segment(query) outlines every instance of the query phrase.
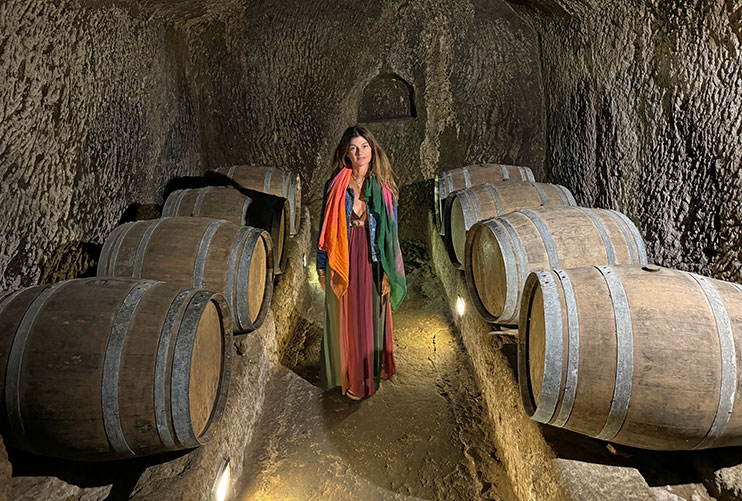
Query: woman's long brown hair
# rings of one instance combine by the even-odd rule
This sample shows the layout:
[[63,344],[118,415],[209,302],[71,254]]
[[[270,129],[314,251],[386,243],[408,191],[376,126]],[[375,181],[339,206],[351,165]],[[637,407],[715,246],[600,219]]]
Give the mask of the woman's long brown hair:
[[372,151],[372,158],[370,164],[369,173],[375,175],[381,184],[390,190],[396,203],[398,199],[399,191],[393,176],[392,167],[384,150],[371,132],[363,126],[355,125],[346,129],[336,149],[333,160],[333,169],[332,178],[338,173],[347,165],[351,163],[348,153],[351,140],[357,137],[363,137],[370,144]]

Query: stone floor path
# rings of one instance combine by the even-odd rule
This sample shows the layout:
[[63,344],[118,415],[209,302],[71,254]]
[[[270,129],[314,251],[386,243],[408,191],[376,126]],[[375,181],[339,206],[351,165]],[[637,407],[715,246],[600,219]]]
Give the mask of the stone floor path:
[[488,433],[491,425],[487,420],[466,354],[454,335],[446,311],[441,289],[428,264],[429,259],[422,247],[406,246],[404,250],[408,279],[408,297],[394,316],[397,374],[392,380],[383,382],[378,393],[360,403],[341,396],[338,389],[326,391],[318,387],[319,347],[323,314],[322,293],[315,280],[312,304],[307,311],[305,328],[296,335],[294,347],[271,382],[264,412],[255,439],[246,452],[245,471],[237,485],[235,500],[373,500],[380,499],[473,500],[512,500],[514,495]]

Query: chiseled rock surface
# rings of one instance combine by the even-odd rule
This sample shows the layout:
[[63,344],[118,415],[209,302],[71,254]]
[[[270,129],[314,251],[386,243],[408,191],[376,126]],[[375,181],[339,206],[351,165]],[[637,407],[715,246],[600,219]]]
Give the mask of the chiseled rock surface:
[[0,221],[3,244],[0,248],[0,290],[39,284],[43,273],[48,281],[79,276],[89,268],[88,260],[97,258],[97,253],[90,254],[89,244],[101,244],[131,202],[160,203],[167,183],[175,177],[200,174],[198,129],[193,112],[193,103],[185,85],[183,37],[161,21],[137,14],[122,4],[102,6],[72,1],[10,0],[0,4],[0,45],[3,55],[0,65],[0,198],[4,216]]
[[658,264],[689,270],[733,281],[742,281],[742,175],[742,140],[740,114],[742,103],[742,31],[740,3],[731,1],[702,2],[635,0],[620,2],[605,0],[521,0],[510,2],[536,30],[540,39],[548,148],[545,167],[551,181],[567,185],[581,205],[619,209],[635,220],[647,240],[649,254]]
[[356,121],[364,89],[377,75],[395,74],[411,86],[415,104],[414,116],[370,123],[389,152],[401,184],[422,180],[439,170],[477,161],[496,161],[540,167],[544,157],[544,136],[536,35],[503,0],[384,0],[339,8],[325,2],[263,2],[240,0],[166,2],[162,0],[7,0],[0,5],[0,176],[0,201],[5,217],[0,220],[0,290],[84,275],[97,257],[97,250],[131,204],[161,204],[168,184],[179,177],[200,175],[204,170],[230,164],[267,164],[299,171],[304,182],[305,203],[316,211],[334,147],[343,129]]

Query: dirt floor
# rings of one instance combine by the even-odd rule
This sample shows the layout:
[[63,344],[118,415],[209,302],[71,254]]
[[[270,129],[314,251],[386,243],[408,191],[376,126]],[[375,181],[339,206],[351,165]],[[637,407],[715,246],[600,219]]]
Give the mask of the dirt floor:
[[246,452],[245,471],[237,486],[234,499],[247,500],[280,499],[285,500],[324,499],[484,499],[509,500],[515,497],[488,433],[491,426],[487,421],[469,362],[448,321],[440,285],[431,272],[428,255],[422,246],[407,243],[403,250],[406,260],[408,296],[394,317],[395,351],[398,375],[382,383],[379,393],[361,402],[354,402],[340,395],[339,389],[326,391],[319,387],[319,352],[322,333],[323,295],[314,275],[312,283],[313,300],[306,313],[306,324],[295,336],[293,345],[283,360],[284,365],[272,380],[266,407],[254,441]]

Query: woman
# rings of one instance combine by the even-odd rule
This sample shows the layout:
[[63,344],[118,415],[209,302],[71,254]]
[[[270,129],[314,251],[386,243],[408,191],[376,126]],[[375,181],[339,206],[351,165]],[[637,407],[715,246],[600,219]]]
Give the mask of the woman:
[[371,133],[365,127],[353,126],[345,131],[335,152],[332,177],[325,186],[317,258],[317,270],[320,283],[325,291],[325,321],[321,360],[321,372],[328,388],[341,386],[343,394],[355,400],[373,395],[378,386],[380,378],[389,379],[396,371],[393,353],[392,322],[391,309],[396,310],[406,294],[404,270],[398,239],[397,216],[398,189],[393,179],[391,166],[384,151]]

